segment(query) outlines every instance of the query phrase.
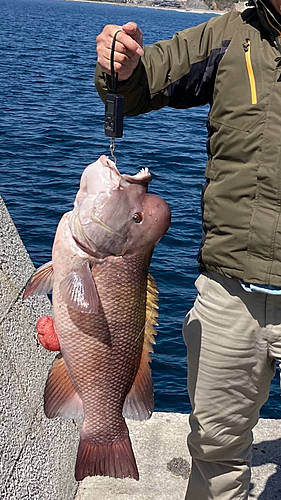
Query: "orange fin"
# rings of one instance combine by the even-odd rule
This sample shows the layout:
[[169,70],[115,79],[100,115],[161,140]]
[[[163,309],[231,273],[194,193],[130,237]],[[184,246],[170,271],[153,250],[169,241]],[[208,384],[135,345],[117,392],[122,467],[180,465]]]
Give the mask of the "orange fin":
[[122,441],[104,444],[94,444],[84,436],[82,430],[77,455],[75,473],[75,477],[78,482],[88,476],[93,476],[97,475],[102,476],[107,476],[117,478],[123,478],[127,477],[139,480],[139,475],[130,439],[128,434]]
[[155,344],[154,335],[156,335],[156,331],[154,327],[157,323],[158,312],[157,311],[158,307],[157,303],[158,297],[158,292],[157,285],[154,279],[151,275],[148,275],[147,288],[146,319],[143,349],[139,369],[134,382],[129,393],[127,395],[123,408],[123,417],[134,420],[146,420],[150,418],[153,412],[154,403],[153,390],[153,384],[150,365],[151,359],[150,353],[154,352],[151,344]]
[[88,262],[86,262],[83,266],[78,269],[73,270],[60,284],[60,291],[63,301],[70,307],[83,313],[97,313],[98,311],[99,300],[94,280]]
[[23,300],[30,296],[35,295],[40,295],[45,294],[51,291],[53,287],[53,268],[52,261],[46,263],[37,269],[29,281],[25,289],[23,296]]
[[61,354],[58,354],[54,361],[47,380],[44,395],[44,407],[45,413],[48,418],[53,418],[59,416],[66,418],[75,418],[83,414],[83,405],[81,400],[74,388],[71,382],[68,374],[66,370],[64,360]]

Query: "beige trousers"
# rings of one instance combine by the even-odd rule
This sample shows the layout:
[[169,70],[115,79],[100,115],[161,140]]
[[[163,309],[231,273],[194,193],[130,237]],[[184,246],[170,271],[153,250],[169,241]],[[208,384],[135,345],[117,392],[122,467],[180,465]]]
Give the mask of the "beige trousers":
[[193,307],[185,318],[183,332],[188,354],[188,390],[193,410],[190,416],[191,433],[188,438],[188,444],[192,459],[192,467],[185,500],[247,500],[249,491],[252,435],[252,429],[258,421],[260,408],[268,398],[270,382],[275,373],[276,359],[281,361],[281,297],[260,293],[251,293],[244,291],[238,280],[226,278],[216,273],[207,273],[198,277],[196,284],[198,295]]

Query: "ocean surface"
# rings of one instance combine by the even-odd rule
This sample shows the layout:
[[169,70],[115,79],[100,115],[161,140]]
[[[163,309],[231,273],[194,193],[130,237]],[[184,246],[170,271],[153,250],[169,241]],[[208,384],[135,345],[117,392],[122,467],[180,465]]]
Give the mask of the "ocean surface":
[[[83,169],[102,154],[109,154],[109,139],[104,136],[104,107],[94,86],[93,78],[96,61],[95,40],[105,24],[123,24],[130,20],[138,22],[143,31],[145,44],[172,37],[173,33],[208,20],[212,16],[205,14],[197,14],[124,6],[54,0],[0,0],[1,17],[0,22],[0,148],[1,158],[0,191],[35,266],[39,266],[51,259],[51,248],[56,227],[63,213],[71,209]],[[160,316],[156,347],[152,365],[155,388],[155,409],[159,411],[190,412],[190,405],[186,389],[186,352],[181,333],[181,325],[186,312],[191,308],[195,297],[194,281],[197,276],[196,255],[201,236],[200,215],[200,192],[204,178],[206,125],[207,107],[188,110],[174,110],[166,109],[135,118],[125,118],[123,139],[117,139],[116,154],[120,171],[133,174],[148,166],[154,178],[149,190],[160,195],[169,203],[172,211],[172,223],[169,231],[157,246],[152,261],[151,272],[157,280],[160,292]],[[269,400],[262,410],[262,417],[281,417],[279,374],[273,380]]]

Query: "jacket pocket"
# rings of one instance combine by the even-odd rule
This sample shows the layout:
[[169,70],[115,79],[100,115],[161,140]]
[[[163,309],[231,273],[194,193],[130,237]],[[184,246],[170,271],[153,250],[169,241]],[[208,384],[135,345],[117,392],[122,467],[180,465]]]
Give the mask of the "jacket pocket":
[[257,104],[257,95],[255,78],[251,59],[251,50],[250,39],[246,38],[245,43],[243,43],[243,45],[245,56],[246,65],[248,74],[250,87],[251,97],[251,103],[253,104]]

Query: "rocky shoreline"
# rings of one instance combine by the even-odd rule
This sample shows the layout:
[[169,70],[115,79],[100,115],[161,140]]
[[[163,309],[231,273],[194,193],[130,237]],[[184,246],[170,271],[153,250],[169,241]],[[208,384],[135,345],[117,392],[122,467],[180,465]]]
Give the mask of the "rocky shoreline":
[[[242,11],[245,7],[245,2],[236,2],[232,0],[156,0],[122,0],[116,1],[112,0],[65,0],[68,1],[93,2],[123,6],[148,8],[168,10],[176,10],[182,12],[213,14],[220,15],[230,10]],[[223,8],[219,8],[222,1]]]

